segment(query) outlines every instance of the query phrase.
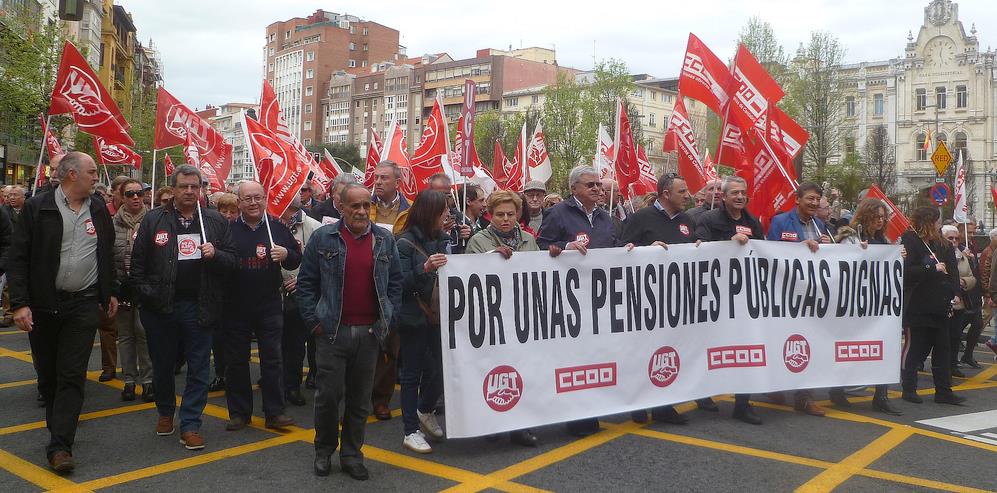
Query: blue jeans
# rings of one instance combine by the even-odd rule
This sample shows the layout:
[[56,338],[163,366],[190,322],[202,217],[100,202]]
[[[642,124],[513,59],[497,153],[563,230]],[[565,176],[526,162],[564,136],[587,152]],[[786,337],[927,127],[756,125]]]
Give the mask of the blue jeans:
[[428,413],[433,410],[443,390],[443,383],[440,326],[423,325],[416,327],[402,327],[398,330],[401,340],[401,348],[400,391],[402,414],[405,436],[419,430],[419,421],[416,411]]
[[212,344],[212,332],[210,328],[200,326],[198,319],[198,302],[176,301],[172,314],[164,314],[148,309],[140,309],[141,322],[145,328],[153,365],[153,379],[157,410],[161,416],[173,416],[176,410],[175,395],[174,366],[177,360],[177,352],[181,342],[184,352],[183,357],[187,364],[186,383],[182,398],[179,415],[181,432],[198,431],[202,422],[201,418],[207,399],[210,371],[210,355]]

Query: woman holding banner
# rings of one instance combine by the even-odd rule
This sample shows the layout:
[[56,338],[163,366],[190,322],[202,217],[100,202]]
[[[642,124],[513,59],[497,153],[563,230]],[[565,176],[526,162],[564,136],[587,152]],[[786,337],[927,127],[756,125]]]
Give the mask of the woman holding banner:
[[[518,220],[523,212],[523,201],[521,196],[507,190],[495,191],[489,196],[487,204],[488,210],[492,216],[490,225],[472,236],[465,251],[468,254],[496,252],[508,260],[514,252],[529,251],[538,251],[539,248],[533,235],[523,229]],[[528,429],[524,429],[510,432],[509,437],[512,442],[523,446],[534,447],[538,446],[538,438]]]
[[901,375],[903,391],[902,398],[909,402],[920,404],[924,400],[916,393],[917,383],[917,370],[929,353],[933,353],[932,366],[936,403],[957,404],[964,402],[965,398],[954,394],[951,388],[949,327],[953,305],[959,301],[957,294],[959,285],[958,268],[953,247],[940,237],[938,221],[940,216],[937,209],[930,207],[918,207],[910,216],[913,231],[904,232],[901,240],[907,253],[904,263],[904,307],[903,322],[905,334]]
[[408,219],[397,240],[402,276],[402,306],[400,310],[398,332],[400,336],[401,367],[399,380],[404,431],[403,447],[421,454],[431,453],[432,449],[426,440],[426,435],[438,440],[445,436],[434,414],[434,408],[442,392],[442,362],[437,281],[437,270],[446,264],[449,238],[444,229],[444,223],[449,216],[446,198],[442,193],[427,189],[418,194],[408,213]]
[[[866,198],[860,202],[852,219],[848,225],[840,227],[834,242],[841,244],[858,244],[865,248],[867,244],[882,245],[890,244],[885,235],[888,210],[883,202],[874,198]],[[875,393],[872,402],[873,408],[879,411],[891,415],[898,416],[904,414],[891,406],[888,399],[888,384],[875,385]],[[830,389],[830,398],[835,405],[842,407],[850,407],[843,388]]]

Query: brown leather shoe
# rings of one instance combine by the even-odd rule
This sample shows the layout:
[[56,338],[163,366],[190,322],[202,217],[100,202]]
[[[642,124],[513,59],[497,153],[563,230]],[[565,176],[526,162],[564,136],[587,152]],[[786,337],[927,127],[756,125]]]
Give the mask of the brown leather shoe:
[[205,447],[204,440],[198,432],[194,431],[190,431],[181,433],[180,443],[182,443],[187,450],[200,450]]
[[783,392],[772,392],[765,394],[767,398],[771,403],[779,405],[785,405],[785,397]]
[[275,416],[267,417],[265,421],[265,427],[269,429],[283,429],[294,424],[295,423],[294,419],[286,415],[277,415]]
[[158,419],[156,429],[156,434],[160,436],[165,436],[172,435],[175,430],[174,424],[174,420],[172,416],[160,416]]
[[75,467],[75,463],[71,455],[65,451],[55,451],[49,458],[50,467],[56,472],[65,474],[73,471]]
[[809,415],[813,416],[822,417],[826,415],[826,411],[818,405],[811,399],[801,399],[796,401],[794,408],[798,411],[803,412]]
[[386,405],[382,404],[377,404],[374,409],[374,414],[377,419],[383,421],[390,420],[392,417],[389,409]]

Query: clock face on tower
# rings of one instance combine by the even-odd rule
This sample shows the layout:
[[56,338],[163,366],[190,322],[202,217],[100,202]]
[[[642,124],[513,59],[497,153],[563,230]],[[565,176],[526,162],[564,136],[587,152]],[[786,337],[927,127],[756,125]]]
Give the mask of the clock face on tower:
[[954,42],[947,38],[941,37],[932,40],[926,44],[924,51],[925,64],[936,67],[941,67],[955,64],[955,59],[956,51]]

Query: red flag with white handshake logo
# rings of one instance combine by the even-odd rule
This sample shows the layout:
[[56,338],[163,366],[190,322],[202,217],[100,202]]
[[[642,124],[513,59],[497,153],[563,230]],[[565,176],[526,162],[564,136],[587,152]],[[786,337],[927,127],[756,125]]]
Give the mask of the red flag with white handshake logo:
[[50,128],[46,128],[46,118],[40,114],[39,117],[39,121],[43,129],[44,134],[43,139],[45,143],[50,162],[54,160],[58,156],[64,155],[65,153],[55,135]]
[[164,159],[164,164],[166,176],[172,176],[175,170],[175,168],[171,158],[167,153]]
[[232,163],[232,145],[226,142],[223,136],[189,108],[178,100],[164,88],[159,87],[157,97],[157,112],[154,135],[154,148],[159,149],[180,145],[187,146],[188,138],[197,151],[200,163],[208,163],[210,169],[201,166],[202,173],[212,175],[208,178],[220,186],[224,183],[231,169]]
[[52,94],[49,115],[57,115],[70,113],[80,130],[89,134],[102,137],[107,141],[133,146],[134,142],[127,132],[129,126],[111,96],[103,86],[87,62],[71,42],[67,41],[64,46]]
[[428,180],[433,174],[445,172],[444,161],[449,159],[449,148],[447,124],[439,99],[437,99],[428,118],[425,122],[422,138],[411,159],[411,168],[419,191],[428,187]]
[[306,181],[309,173],[309,163],[286,142],[255,120],[243,117],[244,130],[251,157],[259,173],[259,177],[267,196],[267,212],[278,218],[285,212]]
[[94,147],[99,158],[97,162],[101,164],[110,165],[129,165],[133,166],[137,169],[141,169],[142,158],[141,155],[124,145],[108,141],[98,136],[94,136]]
[[545,142],[541,122],[538,121],[529,146],[529,150],[527,154],[527,181],[536,180],[546,183],[549,180],[553,173],[551,164]]
[[683,95],[680,94],[677,98],[665,135],[663,148],[665,152],[673,151],[677,152],[678,172],[686,181],[690,192],[695,193],[704,187],[706,183],[706,173],[704,164],[701,159],[701,155],[684,102]]
[[300,155],[300,159],[308,162],[313,178],[322,189],[327,189],[334,177],[329,177],[327,173],[300,142],[291,132],[282,113],[276,94],[268,80],[264,78],[261,98],[260,115],[259,122],[269,130],[289,144],[294,151]]

